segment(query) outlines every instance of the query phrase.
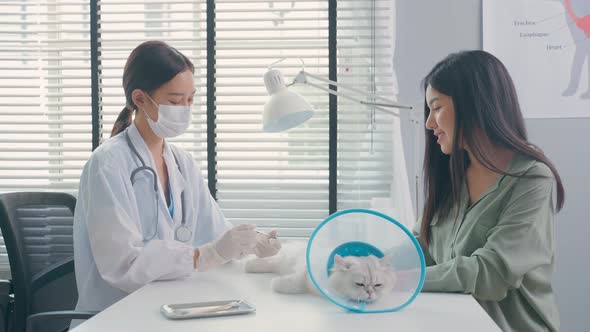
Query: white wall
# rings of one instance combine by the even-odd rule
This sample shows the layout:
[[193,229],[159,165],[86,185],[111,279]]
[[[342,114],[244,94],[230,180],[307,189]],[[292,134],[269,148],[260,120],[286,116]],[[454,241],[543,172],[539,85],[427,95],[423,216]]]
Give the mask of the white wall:
[[[586,312],[590,297],[590,267],[585,239],[590,233],[590,171],[590,148],[586,142],[589,136],[586,132],[590,127],[590,118],[582,119],[532,119],[526,120],[530,140],[541,147],[556,166],[562,177],[566,192],[566,206],[556,218],[557,238],[557,259],[554,285],[560,310],[562,331],[569,332],[586,331],[590,325],[590,313]],[[449,53],[467,49],[482,49],[481,18],[481,0],[397,0],[397,22],[396,67],[400,88],[399,100],[404,103],[421,101],[420,81],[434,64]],[[412,189],[416,166],[414,162],[414,138],[411,125],[405,115],[404,138],[409,174],[409,179]],[[419,196],[422,205],[422,194],[420,189]],[[422,149],[418,159],[422,160]],[[423,143],[419,142],[420,149]]]

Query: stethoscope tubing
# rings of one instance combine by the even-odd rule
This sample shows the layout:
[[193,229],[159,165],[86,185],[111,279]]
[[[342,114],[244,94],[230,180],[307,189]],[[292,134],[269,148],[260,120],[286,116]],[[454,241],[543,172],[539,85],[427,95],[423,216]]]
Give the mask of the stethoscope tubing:
[[[127,144],[132,151],[133,154],[139,159],[141,166],[132,171],[130,178],[132,185],[134,184],[136,174],[141,171],[146,171],[150,173],[152,177],[154,185],[155,201],[155,208],[156,212],[155,216],[156,220],[156,225],[154,234],[149,238],[144,240],[145,243],[155,238],[157,235],[159,219],[159,197],[157,177],[156,171],[151,167],[147,166],[145,162],[133,144],[127,131],[125,131],[125,136]],[[185,210],[184,191],[181,192],[181,211],[182,215],[181,220],[181,225],[178,226],[175,231],[175,236],[178,238],[179,229],[183,228],[188,230],[188,238],[183,239],[177,239],[183,242],[188,242],[192,236],[192,232],[186,224]],[[177,158],[173,151],[172,152],[177,166],[182,174]]]

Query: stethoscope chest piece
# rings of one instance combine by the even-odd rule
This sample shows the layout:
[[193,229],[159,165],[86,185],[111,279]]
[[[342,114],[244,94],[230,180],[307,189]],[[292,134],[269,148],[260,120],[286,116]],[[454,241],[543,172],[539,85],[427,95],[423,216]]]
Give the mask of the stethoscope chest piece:
[[181,225],[176,228],[175,235],[177,240],[181,242],[187,242],[191,239],[192,235],[192,230],[191,232],[190,228],[185,225]]

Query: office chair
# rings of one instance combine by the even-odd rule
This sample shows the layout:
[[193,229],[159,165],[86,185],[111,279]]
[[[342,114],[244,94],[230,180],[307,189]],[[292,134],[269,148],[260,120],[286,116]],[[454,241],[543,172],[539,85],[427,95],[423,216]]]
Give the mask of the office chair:
[[0,280],[0,332],[6,332],[8,329],[8,318],[11,312],[12,296],[12,288],[10,280]]
[[67,331],[71,319],[88,319],[96,313],[90,312],[73,312],[78,298],[75,276],[73,253],[73,215],[77,198],[65,193],[41,192],[0,193],[0,226],[8,254],[12,277],[10,288],[13,294],[11,313],[8,324],[10,331],[20,332],[45,331]]

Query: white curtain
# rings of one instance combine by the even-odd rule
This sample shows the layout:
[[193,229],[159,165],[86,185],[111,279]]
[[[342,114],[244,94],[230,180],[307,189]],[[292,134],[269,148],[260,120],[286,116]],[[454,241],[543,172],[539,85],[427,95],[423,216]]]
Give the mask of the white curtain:
[[[407,170],[404,150],[408,144],[404,144],[402,137],[401,124],[401,119],[398,117],[392,117],[391,123],[392,161],[392,178],[390,192],[390,196],[386,198],[373,198],[371,202],[371,208],[380,212],[387,214],[411,230],[415,222],[417,217],[413,208],[410,185],[415,183],[415,178],[410,178]],[[391,54],[395,54],[396,36],[395,22],[396,12],[396,0],[384,0],[389,8],[390,15],[386,15],[394,19],[385,20],[377,18],[378,25],[386,25],[389,32],[387,35],[388,41],[392,48]],[[393,71],[393,81],[391,94],[397,97],[398,91],[397,77],[395,71]],[[391,68],[394,68],[393,64],[394,58],[387,59],[391,62]],[[408,112],[408,110],[399,110],[399,112]],[[416,112],[415,109],[410,112]]]

